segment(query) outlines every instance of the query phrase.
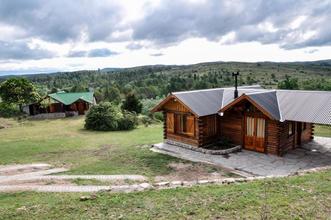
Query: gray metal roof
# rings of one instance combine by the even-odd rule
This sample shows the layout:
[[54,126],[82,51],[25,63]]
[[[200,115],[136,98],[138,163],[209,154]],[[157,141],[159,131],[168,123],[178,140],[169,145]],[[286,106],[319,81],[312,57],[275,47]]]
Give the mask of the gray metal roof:
[[319,123],[322,124],[331,124],[331,92],[315,91],[306,91],[284,90],[277,90],[277,95],[280,107],[283,122],[285,120],[299,121]]
[[268,91],[266,92],[251,93],[247,94],[247,95],[260,106],[264,109],[271,115],[273,119],[277,120],[281,120],[281,116],[280,114],[279,107],[277,99],[276,91]]
[[[331,124],[331,92],[323,91],[312,91],[290,90],[273,90],[263,89],[259,86],[248,86],[246,87],[238,87],[238,92],[239,96],[245,94],[248,96],[263,108],[275,119],[281,121],[289,120],[324,124]],[[197,90],[193,91],[179,92],[171,93],[180,100],[195,113],[199,116],[204,116],[213,114],[217,114],[220,109],[234,101],[234,88],[219,88],[215,89]]]
[[217,113],[222,105],[223,90],[225,90],[221,88],[216,89],[200,90],[185,92],[180,92],[172,93],[195,113],[200,116],[203,116]]

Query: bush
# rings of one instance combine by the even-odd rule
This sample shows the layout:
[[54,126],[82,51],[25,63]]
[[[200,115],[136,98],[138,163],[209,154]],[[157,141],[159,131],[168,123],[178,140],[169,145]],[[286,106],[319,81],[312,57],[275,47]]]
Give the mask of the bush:
[[137,124],[137,118],[135,114],[126,111],[122,112],[118,106],[112,103],[107,102],[97,105],[93,106],[88,112],[86,116],[85,123],[85,128],[89,130],[108,131],[126,130],[130,130],[136,128]]
[[15,117],[21,116],[22,114],[16,106],[12,104],[2,103],[0,103],[0,117],[6,118]]
[[123,113],[123,117],[119,122],[119,130],[131,130],[137,127],[138,123],[138,121],[137,117],[135,113],[127,112],[129,111],[124,111]]
[[118,106],[108,102],[107,102],[97,105],[93,106],[88,112],[86,116],[85,123],[85,128],[89,130],[110,131],[114,131],[119,129],[119,122],[123,117],[123,116]]
[[141,123],[144,124],[145,127],[147,127],[153,123],[153,122],[152,118],[148,117],[149,116],[142,115],[140,118]]

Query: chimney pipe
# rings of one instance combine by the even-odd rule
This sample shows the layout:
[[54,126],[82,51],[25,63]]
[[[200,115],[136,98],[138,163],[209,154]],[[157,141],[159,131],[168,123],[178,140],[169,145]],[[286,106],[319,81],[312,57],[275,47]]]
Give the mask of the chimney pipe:
[[238,91],[237,86],[238,88],[238,83],[237,78],[239,74],[239,71],[236,72],[238,73],[234,73],[233,71],[232,76],[235,77],[235,88],[234,95],[234,99],[238,98]]

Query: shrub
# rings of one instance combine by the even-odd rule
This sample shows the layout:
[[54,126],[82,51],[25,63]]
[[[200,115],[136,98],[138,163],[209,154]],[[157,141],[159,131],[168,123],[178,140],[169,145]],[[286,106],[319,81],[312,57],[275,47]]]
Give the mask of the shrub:
[[116,105],[112,103],[106,102],[98,105],[93,106],[88,112],[86,116],[85,123],[85,128],[89,130],[108,131],[126,130],[130,130],[136,128],[137,124],[138,124],[136,114],[127,111],[121,112],[121,109]]
[[123,117],[123,116],[118,106],[108,102],[107,102],[97,105],[93,106],[88,112],[86,116],[85,123],[85,128],[89,130],[110,131],[120,130],[119,129],[119,122]]
[[142,115],[140,118],[141,123],[144,124],[145,127],[147,127],[153,123],[153,122],[152,118],[148,117],[149,116]]
[[6,103],[0,103],[0,117],[6,118],[15,117],[21,116],[22,114],[15,105]]
[[123,114],[123,118],[120,119],[119,124],[119,130],[131,130],[137,127],[138,123],[138,121],[137,117],[135,113],[127,112],[129,111],[124,111]]

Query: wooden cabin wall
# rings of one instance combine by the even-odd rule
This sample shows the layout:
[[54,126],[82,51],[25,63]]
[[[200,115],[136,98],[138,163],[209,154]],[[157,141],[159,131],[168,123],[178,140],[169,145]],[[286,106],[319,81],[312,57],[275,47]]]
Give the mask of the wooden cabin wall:
[[271,154],[277,155],[279,154],[280,138],[280,124],[278,121],[272,120],[266,120],[266,136],[265,134],[266,139],[265,143],[266,153]]
[[190,110],[188,109],[178,101],[176,101],[173,99],[170,100],[164,105],[163,109],[167,111],[177,112],[181,112],[190,113]]
[[232,142],[233,143],[238,145],[242,145],[243,143],[243,116],[241,113],[233,111],[229,111],[224,113],[224,115],[220,117],[219,123],[220,129],[219,128],[221,138],[225,138]]
[[198,128],[199,136],[198,138],[199,142],[199,146],[203,146],[214,142],[218,140],[219,138],[219,116],[216,114],[213,115],[205,116],[198,119]]
[[289,121],[285,121],[285,122],[280,123],[280,140],[279,151],[279,155],[283,155],[287,152],[295,147],[295,140],[296,134],[295,130],[297,129],[294,129],[294,133],[291,135],[289,135],[289,123],[293,123],[295,128],[295,123]]
[[172,99],[167,102],[163,107],[164,119],[164,139],[167,139],[187,144],[194,146],[199,146],[199,133],[200,135],[199,128],[199,122],[198,118],[194,118],[195,133],[193,137],[191,136],[186,136],[181,134],[177,134],[173,132],[169,132],[167,128],[167,113],[181,113],[193,115],[192,112],[179,102]]
[[304,144],[312,140],[313,138],[313,124],[311,123],[306,123],[306,129],[302,131],[301,138],[301,144]]

